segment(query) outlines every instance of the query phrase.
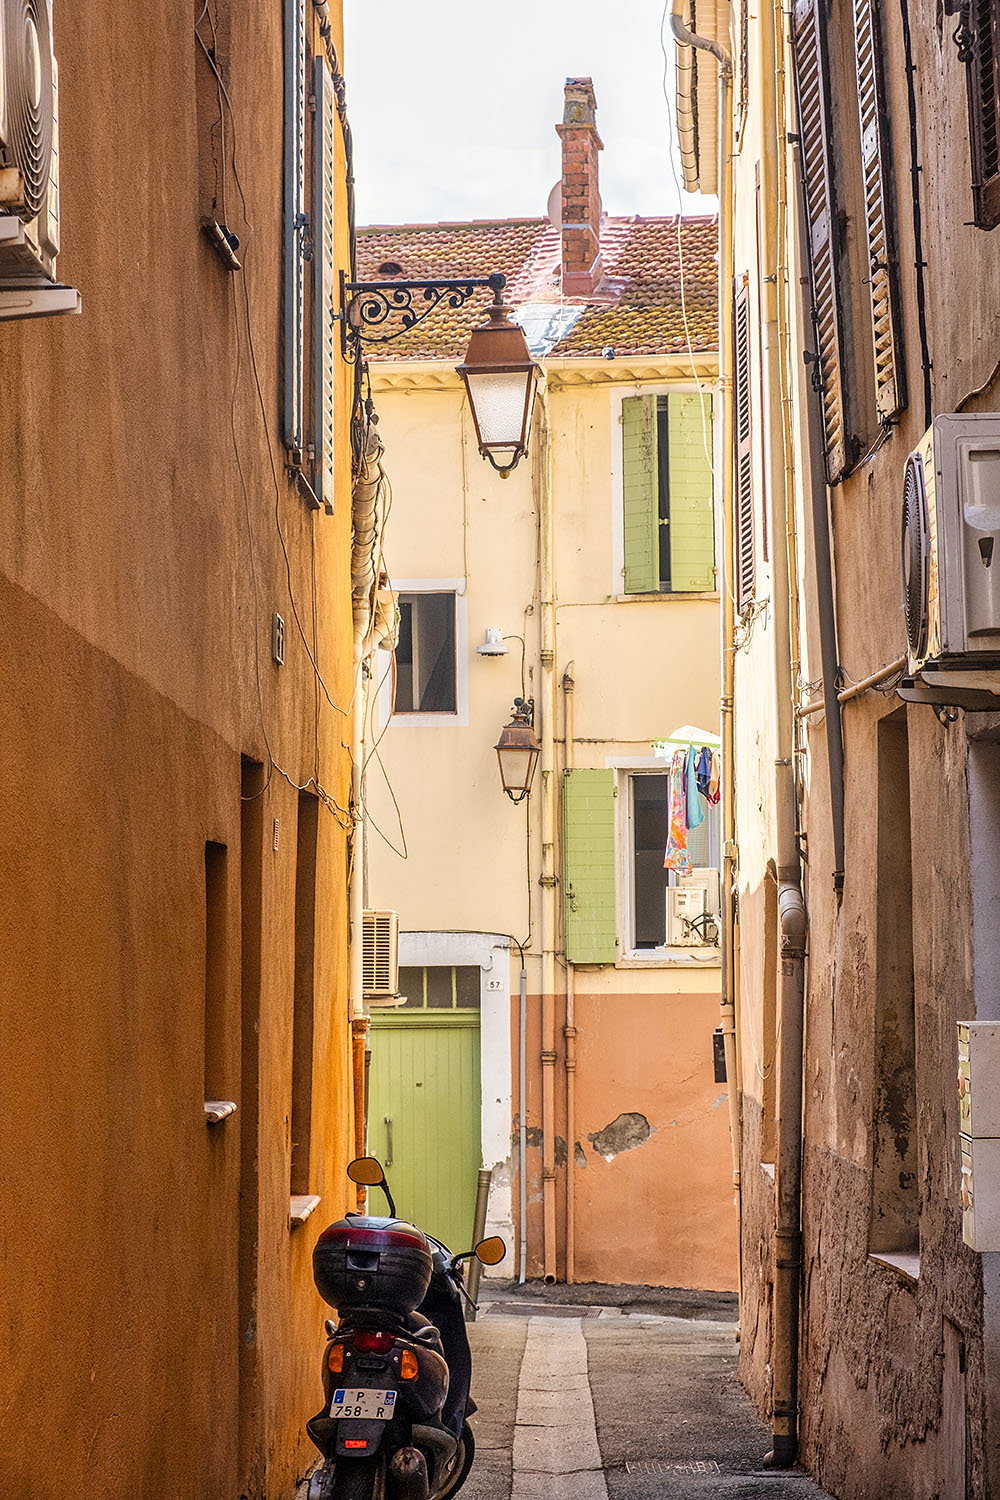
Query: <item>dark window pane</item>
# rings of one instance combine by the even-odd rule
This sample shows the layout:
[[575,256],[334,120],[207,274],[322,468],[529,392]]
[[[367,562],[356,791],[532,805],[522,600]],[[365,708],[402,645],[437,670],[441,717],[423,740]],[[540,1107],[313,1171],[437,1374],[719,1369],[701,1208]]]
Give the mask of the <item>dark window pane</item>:
[[456,711],[455,599],[454,593],[413,593],[399,595],[400,621],[399,643],[396,649],[396,682],[395,707],[397,712],[452,713]]
[[669,478],[669,419],[668,397],[657,396],[658,528],[659,589],[667,593],[671,588],[670,533]]
[[462,966],[455,969],[456,984],[456,1003],[459,1008],[476,1009],[480,1008],[481,996],[480,968],[471,966]]
[[666,936],[665,892],[669,882],[669,873],[663,866],[668,829],[669,807],[669,777],[665,774],[632,777],[633,840],[633,873],[635,916],[635,948],[650,948],[663,944]]
[[426,969],[427,985],[427,1008],[453,1008],[453,969],[449,966],[433,966]]
[[420,967],[412,967],[400,966],[398,976],[399,994],[406,996],[406,1008],[421,1008],[423,1004],[423,982],[424,970]]

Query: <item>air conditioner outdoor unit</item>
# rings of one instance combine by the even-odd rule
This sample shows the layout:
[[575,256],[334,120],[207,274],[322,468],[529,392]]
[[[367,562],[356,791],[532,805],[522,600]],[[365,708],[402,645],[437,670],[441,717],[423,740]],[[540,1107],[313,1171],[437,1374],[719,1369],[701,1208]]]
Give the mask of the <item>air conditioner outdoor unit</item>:
[[372,1004],[396,1004],[398,1000],[398,915],[396,911],[380,910],[365,910],[363,916],[363,990],[365,1000]]
[[903,603],[907,636],[908,675],[900,686],[904,699],[978,708],[996,707],[991,695],[1000,693],[1000,413],[938,416],[906,463],[903,491],[902,542]]
[[677,877],[677,883],[666,888],[666,944],[671,947],[718,947],[720,928],[720,882],[718,869],[694,869]]
[[55,269],[60,237],[59,180],[58,73],[52,45],[50,0],[0,0],[0,320],[80,311],[80,293],[57,282]]

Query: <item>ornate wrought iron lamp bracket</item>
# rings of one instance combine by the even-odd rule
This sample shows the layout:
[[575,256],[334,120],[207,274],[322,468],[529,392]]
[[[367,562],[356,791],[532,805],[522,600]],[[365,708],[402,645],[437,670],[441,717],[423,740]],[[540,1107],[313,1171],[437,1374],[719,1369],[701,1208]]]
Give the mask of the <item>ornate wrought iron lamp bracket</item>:
[[387,344],[419,324],[442,304],[451,309],[461,308],[478,289],[488,288],[493,291],[495,304],[500,305],[507,278],[500,272],[488,276],[429,280],[412,280],[402,279],[352,283],[341,271],[341,305],[340,314],[342,350],[345,359],[358,364],[363,357],[363,344]]

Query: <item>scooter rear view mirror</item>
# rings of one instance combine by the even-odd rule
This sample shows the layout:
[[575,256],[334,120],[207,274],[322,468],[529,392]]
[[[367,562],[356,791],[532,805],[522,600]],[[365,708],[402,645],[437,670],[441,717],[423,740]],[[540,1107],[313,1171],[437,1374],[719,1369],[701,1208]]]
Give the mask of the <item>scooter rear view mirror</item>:
[[351,1161],[347,1168],[347,1173],[350,1179],[357,1184],[365,1186],[381,1186],[385,1181],[383,1169],[377,1159],[369,1157],[361,1157]]
[[474,1253],[476,1257],[482,1264],[490,1266],[499,1264],[504,1258],[506,1254],[506,1244],[500,1236],[493,1236],[481,1241],[476,1245]]

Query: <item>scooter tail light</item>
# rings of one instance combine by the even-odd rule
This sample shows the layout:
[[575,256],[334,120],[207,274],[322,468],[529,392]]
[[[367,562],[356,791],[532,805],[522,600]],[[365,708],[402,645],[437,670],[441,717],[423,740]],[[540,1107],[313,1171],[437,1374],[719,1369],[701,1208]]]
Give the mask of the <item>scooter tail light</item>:
[[344,1365],[344,1346],[341,1344],[332,1344],[329,1350],[327,1362],[329,1371],[338,1374],[342,1373]]
[[391,1333],[380,1331],[359,1330],[354,1333],[353,1338],[354,1346],[359,1352],[384,1354],[390,1351],[395,1341]]
[[404,1380],[411,1380],[416,1379],[419,1373],[419,1365],[417,1357],[414,1352],[408,1349],[404,1349],[401,1355],[400,1366],[400,1377]]

